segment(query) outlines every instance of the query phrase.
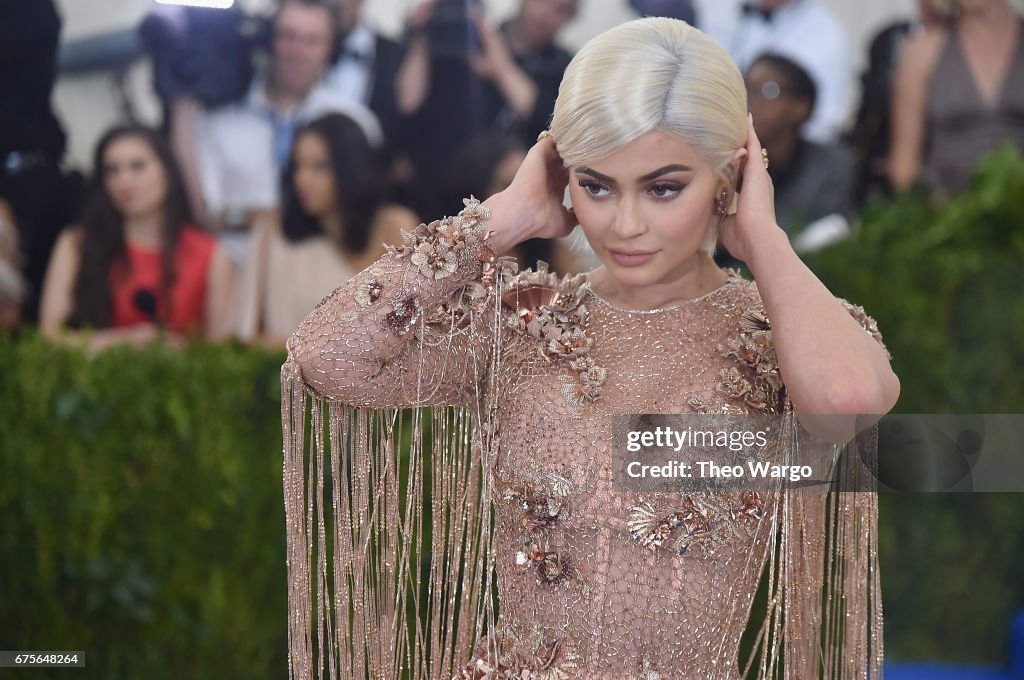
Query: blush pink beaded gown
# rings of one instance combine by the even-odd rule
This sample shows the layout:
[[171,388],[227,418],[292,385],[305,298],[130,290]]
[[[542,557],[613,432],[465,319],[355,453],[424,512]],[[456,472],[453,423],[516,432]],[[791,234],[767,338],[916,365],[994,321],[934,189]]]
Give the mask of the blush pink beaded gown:
[[[867,492],[816,493],[628,493],[612,484],[612,416],[637,413],[789,413],[791,409],[771,344],[771,329],[755,285],[732,270],[722,287],[695,299],[650,311],[621,310],[590,291],[585,275],[559,279],[546,271],[518,273],[486,247],[486,209],[471,200],[459,216],[421,225],[397,248],[322,301],[290,339],[283,375],[284,474],[288,535],[290,677],[564,680],[568,679],[847,678],[881,677],[882,623],[876,547],[877,499]],[[880,343],[877,327],[862,309],[841,301]],[[756,634],[752,653],[740,659],[741,636],[748,627]],[[768,604],[752,612],[755,594],[763,580]],[[783,435],[775,450],[787,453]]]

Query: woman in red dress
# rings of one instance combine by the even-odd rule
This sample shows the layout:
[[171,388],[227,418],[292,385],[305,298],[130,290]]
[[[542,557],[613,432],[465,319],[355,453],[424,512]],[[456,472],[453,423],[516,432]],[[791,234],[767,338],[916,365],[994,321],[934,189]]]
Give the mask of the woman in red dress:
[[93,328],[89,343],[95,349],[124,342],[140,344],[164,333],[173,341],[200,335],[213,340],[223,338],[234,273],[231,261],[215,239],[192,224],[180,170],[166,142],[155,131],[136,126],[114,128],[103,137],[96,149],[92,198],[81,224],[66,229],[55,246],[44,286],[40,317],[42,331],[49,336],[77,337],[77,329]]

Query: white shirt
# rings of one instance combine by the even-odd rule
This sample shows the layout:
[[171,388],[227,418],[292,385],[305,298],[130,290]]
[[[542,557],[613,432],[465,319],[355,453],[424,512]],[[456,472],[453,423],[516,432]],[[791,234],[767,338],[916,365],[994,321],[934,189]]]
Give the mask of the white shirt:
[[373,85],[373,64],[376,57],[376,40],[372,31],[365,25],[360,24],[352,30],[343,43],[343,51],[359,56],[356,58],[341,56],[338,61],[327,73],[324,80],[327,87],[347,99],[369,106]]
[[792,0],[775,11],[770,21],[756,14],[742,14],[742,0],[699,0],[698,5],[698,20],[701,28],[728,49],[742,71],[746,70],[757,57],[766,52],[772,52],[791,59],[805,69],[815,82],[817,89],[816,109],[803,129],[804,137],[824,144],[836,141],[846,123],[850,110],[851,85],[853,74],[853,56],[850,41],[843,27],[830,11],[814,0]]
[[[280,196],[280,166],[275,147],[276,133],[270,105],[266,98],[264,81],[256,79],[246,98],[239,102],[200,113],[196,125],[197,155],[200,179],[207,209],[210,214],[223,216],[227,224],[241,223],[248,211],[278,208]],[[371,143],[379,146],[384,139],[375,114],[361,104],[338,94],[321,84],[314,88],[300,106],[279,118],[293,125],[300,125],[326,113],[335,112],[347,115],[359,125]]]

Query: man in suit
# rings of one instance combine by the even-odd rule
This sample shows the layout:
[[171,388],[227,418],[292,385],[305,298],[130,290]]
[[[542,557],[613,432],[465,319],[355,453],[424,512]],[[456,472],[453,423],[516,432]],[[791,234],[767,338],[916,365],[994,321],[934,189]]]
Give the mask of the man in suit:
[[785,56],[806,68],[814,80],[818,95],[814,113],[804,127],[803,134],[809,139],[823,143],[835,142],[845,126],[850,109],[850,89],[853,73],[853,50],[845,30],[833,13],[820,0],[698,0],[697,7],[698,26],[728,49],[742,71],[746,71],[757,57],[768,52]]
[[325,76],[325,83],[328,88],[371,109],[379,119],[387,142],[394,143],[398,134],[398,115],[395,96],[395,78],[403,57],[403,49],[400,44],[379,34],[361,20],[361,11],[365,0],[329,0],[336,6],[337,42],[332,64]]

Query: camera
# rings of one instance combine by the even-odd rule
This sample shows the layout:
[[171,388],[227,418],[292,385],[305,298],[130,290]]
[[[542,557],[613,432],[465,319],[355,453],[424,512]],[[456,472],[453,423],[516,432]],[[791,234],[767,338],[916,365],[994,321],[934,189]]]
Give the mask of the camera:
[[140,39],[152,60],[156,93],[165,100],[186,96],[196,98],[210,108],[243,98],[253,77],[253,50],[267,41],[266,21],[248,17],[236,7],[227,9],[161,5],[150,11],[139,28]]
[[466,60],[471,53],[481,49],[480,39],[471,16],[472,11],[482,11],[480,0],[439,0],[426,27],[432,56],[437,59],[446,60]]

